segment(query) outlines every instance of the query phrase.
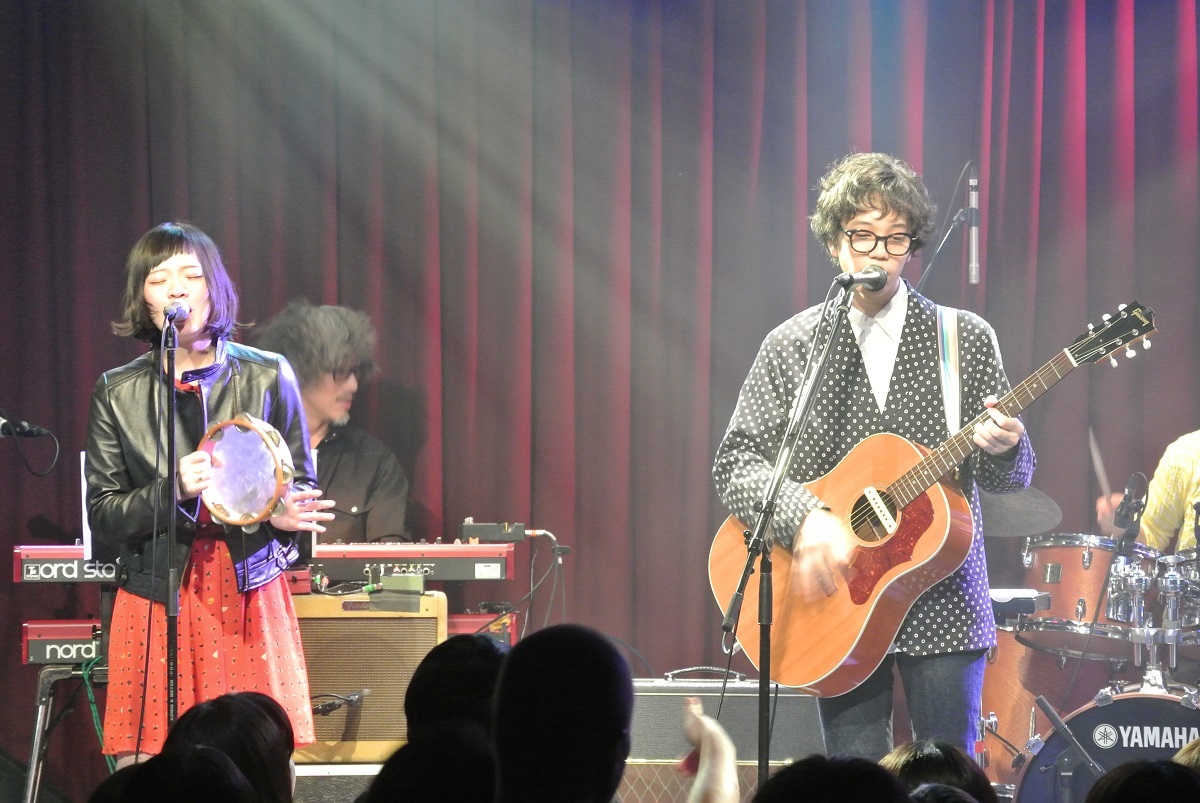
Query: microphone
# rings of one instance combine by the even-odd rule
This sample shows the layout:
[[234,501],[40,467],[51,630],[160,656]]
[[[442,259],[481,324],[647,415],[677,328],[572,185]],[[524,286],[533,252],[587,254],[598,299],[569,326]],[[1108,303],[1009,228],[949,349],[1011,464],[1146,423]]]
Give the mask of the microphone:
[[50,431],[37,425],[32,425],[24,421],[13,421],[0,417],[0,437],[14,436],[27,437],[40,437],[50,435]]
[[974,285],[980,284],[980,265],[979,238],[981,217],[979,206],[979,179],[977,167],[972,162],[968,180],[968,283]]
[[1127,481],[1122,500],[1114,514],[1114,526],[1123,531],[1118,544],[1117,555],[1123,557],[1131,557],[1132,547],[1140,531],[1140,517],[1146,506],[1145,499],[1148,489],[1147,478],[1142,472],[1134,472]]
[[166,321],[177,326],[189,318],[191,311],[189,305],[184,302],[174,301],[167,305],[163,312]]
[[1124,495],[1115,512],[1113,522],[1115,527],[1127,531],[1140,522],[1140,515],[1145,507],[1144,499],[1148,490],[1147,477],[1141,472],[1135,472],[1128,478],[1124,491]]
[[870,291],[879,291],[886,285],[888,277],[883,268],[877,265],[869,265],[862,271],[850,273],[842,273],[835,277],[835,282],[845,289],[849,289],[859,285]]

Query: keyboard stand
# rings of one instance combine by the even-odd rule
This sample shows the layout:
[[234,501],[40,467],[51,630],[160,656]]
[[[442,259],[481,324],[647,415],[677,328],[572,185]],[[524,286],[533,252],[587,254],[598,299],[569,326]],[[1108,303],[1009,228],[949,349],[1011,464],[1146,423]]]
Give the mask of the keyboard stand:
[[[52,664],[41,667],[38,676],[34,733],[32,739],[29,764],[22,803],[35,803],[39,791],[45,747],[53,706],[56,685],[60,682],[74,678],[83,679],[83,668],[78,665],[58,665]],[[93,683],[107,683],[107,666],[97,666],[92,671]]]

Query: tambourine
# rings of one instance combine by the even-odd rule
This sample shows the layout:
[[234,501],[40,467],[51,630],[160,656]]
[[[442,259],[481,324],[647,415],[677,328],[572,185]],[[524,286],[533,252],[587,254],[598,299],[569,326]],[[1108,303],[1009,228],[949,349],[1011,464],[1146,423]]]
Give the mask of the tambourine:
[[283,512],[283,500],[290,488],[295,472],[291,453],[281,434],[271,424],[242,412],[232,419],[210,426],[197,448],[209,453],[212,459],[213,477],[209,487],[202,494],[202,500],[215,519],[253,531],[259,523]]

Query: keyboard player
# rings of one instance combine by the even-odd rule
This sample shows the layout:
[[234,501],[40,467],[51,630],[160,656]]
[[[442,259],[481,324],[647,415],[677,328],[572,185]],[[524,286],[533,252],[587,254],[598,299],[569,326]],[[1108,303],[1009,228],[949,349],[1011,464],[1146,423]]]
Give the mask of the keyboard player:
[[303,299],[296,299],[264,326],[257,339],[258,347],[284,355],[297,373],[317,469],[319,487],[338,503],[333,509],[334,519],[318,537],[318,544],[412,541],[404,526],[409,485],[405,472],[393,452],[378,439],[349,423],[351,407],[359,386],[377,372],[373,356],[377,335],[366,313],[332,305],[313,306]]

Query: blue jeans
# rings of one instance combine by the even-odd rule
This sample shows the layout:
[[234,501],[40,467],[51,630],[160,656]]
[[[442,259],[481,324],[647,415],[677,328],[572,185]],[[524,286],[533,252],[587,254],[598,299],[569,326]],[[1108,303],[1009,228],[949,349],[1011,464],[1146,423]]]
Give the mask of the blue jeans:
[[818,699],[818,706],[828,755],[851,755],[877,761],[892,750],[893,665],[898,665],[915,739],[947,742],[964,748],[969,756],[974,754],[986,661],[984,649],[966,652],[918,657],[897,653],[889,654],[875,672],[857,688],[840,696]]

